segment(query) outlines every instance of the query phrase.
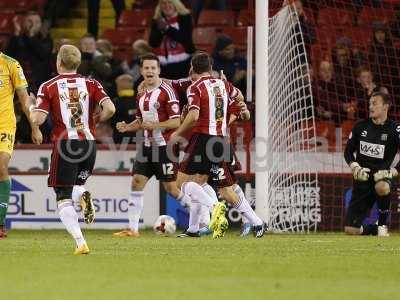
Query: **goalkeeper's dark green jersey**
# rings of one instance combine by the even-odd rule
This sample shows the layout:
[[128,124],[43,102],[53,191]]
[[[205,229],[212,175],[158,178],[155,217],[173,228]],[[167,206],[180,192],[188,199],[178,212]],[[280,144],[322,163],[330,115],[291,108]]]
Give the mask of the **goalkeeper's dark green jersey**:
[[[385,170],[390,169],[400,145],[400,125],[390,119],[386,120],[384,124],[380,125],[373,123],[372,119],[370,118],[359,122],[354,126],[347,142],[344,154],[345,159],[348,164],[355,162],[359,163],[361,167],[368,168],[374,173],[379,170]],[[400,162],[395,167],[400,173]]]

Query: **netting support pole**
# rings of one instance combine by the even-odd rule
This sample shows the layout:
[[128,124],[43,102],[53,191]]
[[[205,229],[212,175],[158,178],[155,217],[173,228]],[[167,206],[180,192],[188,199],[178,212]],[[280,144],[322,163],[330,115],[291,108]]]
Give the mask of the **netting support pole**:
[[268,0],[256,0],[256,59],[255,76],[256,74],[256,123],[255,127],[256,137],[256,156],[253,162],[256,175],[256,210],[258,215],[265,221],[269,221],[268,202],[268,190],[269,186],[268,179],[267,161],[268,153],[268,134],[267,117],[269,116],[268,109],[268,28],[269,24],[268,19]]

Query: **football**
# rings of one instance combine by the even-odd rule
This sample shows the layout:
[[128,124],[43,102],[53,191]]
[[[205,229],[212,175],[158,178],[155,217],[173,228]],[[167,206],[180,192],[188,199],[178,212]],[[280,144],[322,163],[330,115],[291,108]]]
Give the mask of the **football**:
[[155,222],[154,226],[153,227],[154,232],[159,235],[166,235],[166,236],[174,234],[176,230],[176,225],[175,220],[171,216],[165,215],[160,215]]

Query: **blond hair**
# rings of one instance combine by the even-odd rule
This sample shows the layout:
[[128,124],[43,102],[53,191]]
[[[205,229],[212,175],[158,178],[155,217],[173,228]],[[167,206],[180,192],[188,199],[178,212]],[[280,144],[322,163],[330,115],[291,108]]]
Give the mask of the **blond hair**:
[[60,61],[60,65],[65,69],[69,71],[73,71],[77,70],[81,62],[81,54],[79,50],[76,46],[68,44],[61,46],[59,51],[58,54],[58,58]]
[[[177,11],[178,15],[186,15],[190,14],[190,10],[186,8],[184,4],[179,0],[170,0],[175,7]],[[161,9],[160,6],[161,1],[165,1],[163,0],[159,0],[155,10],[155,15],[154,13],[153,19],[159,19],[162,15]]]

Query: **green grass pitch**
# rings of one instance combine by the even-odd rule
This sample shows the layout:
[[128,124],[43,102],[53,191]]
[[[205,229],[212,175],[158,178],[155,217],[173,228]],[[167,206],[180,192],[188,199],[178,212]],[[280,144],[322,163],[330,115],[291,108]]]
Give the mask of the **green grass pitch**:
[[0,240],[0,299],[9,300],[25,299],[29,300],[96,299],[172,299],[176,300],[207,299],[308,299],[333,299],[337,300],[352,299],[400,299],[400,235],[393,235],[389,238],[365,237],[349,237],[342,234],[268,235],[261,239],[240,239],[235,232],[229,232],[225,238],[213,241],[210,237],[198,239],[183,239],[156,236],[152,231],[145,231],[139,239],[111,237],[111,231],[98,231],[90,230],[85,232],[91,254],[87,256],[73,256],[74,243],[65,231],[34,231],[12,230],[7,239]]

